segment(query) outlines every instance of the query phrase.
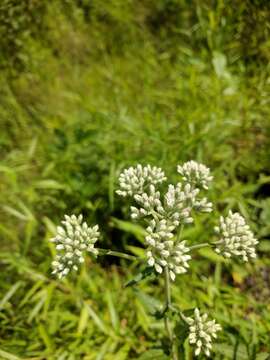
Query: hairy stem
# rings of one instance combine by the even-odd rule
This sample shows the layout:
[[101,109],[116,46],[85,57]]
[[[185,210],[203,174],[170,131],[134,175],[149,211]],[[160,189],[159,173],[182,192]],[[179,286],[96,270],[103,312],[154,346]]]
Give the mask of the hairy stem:
[[98,250],[99,255],[106,255],[113,256],[125,259],[135,261],[133,260],[137,260],[137,257],[132,255],[127,254],[116,251],[106,249],[102,249],[98,248],[97,250]]
[[165,269],[165,304],[164,321],[165,328],[169,338],[171,345],[171,349],[172,359],[174,360],[178,360],[177,350],[175,345],[174,342],[175,336],[171,327],[171,326],[167,313],[168,309],[170,309],[171,305],[171,293],[170,284],[169,271],[167,266]]

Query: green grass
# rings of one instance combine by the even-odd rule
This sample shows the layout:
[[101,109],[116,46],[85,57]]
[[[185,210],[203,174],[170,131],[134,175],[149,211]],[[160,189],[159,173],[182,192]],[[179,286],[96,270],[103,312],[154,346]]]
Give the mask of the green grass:
[[[259,259],[253,264],[244,265],[222,262],[209,251],[201,250],[187,275],[178,276],[173,289],[173,300],[185,310],[196,305],[210,312],[224,327],[214,354],[215,359],[266,360],[270,352],[269,265],[270,208],[269,195],[269,80],[268,49],[259,28],[252,36],[248,50],[233,33],[248,25],[244,10],[239,8],[237,13],[230,13],[220,0],[216,6],[194,4],[190,6],[183,1],[140,2],[137,8],[133,2],[112,0],[103,6],[96,0],[89,20],[73,2],[66,3],[78,10],[70,13],[68,5],[64,9],[53,0],[45,17],[47,34],[34,32],[27,40],[28,47],[20,49],[28,55],[23,67],[16,68],[17,53],[9,60],[14,68],[1,70],[0,127],[0,322],[0,359],[74,359],[117,360],[138,358],[148,349],[160,347],[165,334],[162,323],[148,314],[154,300],[163,301],[163,293],[159,286],[163,281],[145,280],[135,288],[123,289],[123,285],[141,270],[139,266],[109,258],[96,263],[89,259],[79,275],[59,283],[52,277],[50,265],[54,251],[48,240],[54,234],[55,226],[65,213],[83,213],[90,223],[98,222],[102,230],[102,246],[137,253],[142,244],[138,228],[130,226],[126,207],[115,195],[118,174],[123,167],[138,162],[162,166],[171,179],[176,180],[176,164],[191,159],[202,161],[213,169],[215,180],[209,196],[215,204],[215,215],[197,221],[194,229],[183,234],[192,241],[208,239],[220,213],[232,208],[246,216],[259,240]],[[258,6],[258,16],[264,17],[268,6]],[[191,351],[186,343],[184,359],[192,359]],[[174,16],[174,6],[180,6],[179,18]]]

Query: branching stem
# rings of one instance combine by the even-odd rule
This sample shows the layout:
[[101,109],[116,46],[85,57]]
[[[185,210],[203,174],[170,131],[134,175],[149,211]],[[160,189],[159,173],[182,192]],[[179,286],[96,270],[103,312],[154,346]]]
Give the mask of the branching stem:
[[106,249],[102,249],[98,248],[98,254],[101,255],[106,255],[113,256],[125,259],[135,261],[133,260],[137,260],[137,257],[132,255],[127,254],[116,251]]

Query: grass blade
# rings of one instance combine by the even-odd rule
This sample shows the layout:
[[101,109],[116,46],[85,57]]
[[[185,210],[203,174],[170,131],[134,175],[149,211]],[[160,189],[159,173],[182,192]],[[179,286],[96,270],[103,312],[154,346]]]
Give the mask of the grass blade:
[[2,309],[9,300],[19,288],[22,284],[22,283],[23,282],[19,281],[13,285],[2,299],[0,303],[0,310]]

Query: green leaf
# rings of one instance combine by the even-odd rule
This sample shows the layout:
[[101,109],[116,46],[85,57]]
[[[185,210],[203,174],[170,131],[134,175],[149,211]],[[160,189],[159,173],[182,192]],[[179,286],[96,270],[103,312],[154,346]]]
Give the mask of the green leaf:
[[258,354],[257,353],[255,360],[268,360],[270,357],[270,353],[262,352]]
[[124,287],[127,287],[132,286],[137,284],[144,279],[150,276],[155,273],[154,272],[153,267],[147,267],[143,270],[132,279],[125,284]]
[[[234,353],[234,346],[229,345],[224,343],[225,344],[214,344],[214,346],[213,348],[215,352],[224,356],[229,359],[233,359]],[[246,347],[242,344],[240,344],[237,349],[236,355],[236,359],[239,360],[246,360],[249,358],[248,353]]]
[[[194,315],[194,313],[195,307],[193,308],[187,309],[181,312],[187,317],[193,317]],[[179,309],[178,311],[180,311]]]
[[119,360],[124,360],[128,359],[128,354],[130,350],[130,344],[127,343],[123,345],[116,354],[113,355],[113,358]]
[[22,284],[22,283],[23,282],[19,281],[13,285],[5,295],[0,302],[0,310],[2,309],[9,300],[19,288]]
[[141,259],[145,259],[145,249],[141,247],[128,245],[127,247],[126,245],[126,249],[130,251],[130,252],[136,256]]
[[142,243],[144,243],[145,231],[140,225],[137,225],[127,221],[120,220],[116,218],[112,218],[112,226],[121,230],[128,233],[132,234]]
[[7,352],[0,349],[0,355],[3,360],[5,359],[8,360],[19,360],[22,359],[12,354]]
[[26,215],[11,207],[6,205],[5,205],[2,207],[4,211],[5,211],[11,215],[21,220],[25,221],[27,220],[27,216]]
[[175,330],[176,338],[179,346],[181,346],[184,344],[185,340],[187,337],[189,333],[189,328],[187,324],[182,320],[181,319],[176,323]]
[[138,358],[138,360],[169,360],[169,357],[161,350],[156,349],[152,349],[152,350],[147,351]]
[[31,312],[30,312],[28,317],[27,322],[30,323],[32,322],[34,318],[36,318],[40,312],[43,306],[46,299],[45,291],[44,293],[43,290],[41,291],[43,295],[39,301],[36,304],[33,308]]
[[93,309],[90,305],[89,303],[85,302],[85,304],[89,313],[90,316],[102,333],[107,334],[108,334],[108,331],[104,323],[101,319]]
[[153,297],[145,293],[140,291],[141,290],[136,289],[136,293],[138,298],[150,314],[155,315],[153,314],[157,311],[159,311],[162,309],[162,305],[160,301]]
[[270,252],[270,241],[268,240],[264,240],[260,241],[260,242],[258,246],[259,251],[264,252]]
[[219,77],[223,77],[225,75],[226,71],[227,60],[225,55],[221,53],[215,51],[214,54],[213,58],[212,60],[216,75]]
[[111,292],[109,291],[107,291],[106,294],[106,299],[108,307],[108,308],[110,315],[112,325],[114,329],[114,330],[119,331],[119,318],[117,310],[117,308],[114,303]]
[[113,161],[110,166],[110,170],[108,180],[109,185],[108,188],[108,194],[110,210],[113,211],[114,209],[114,205],[115,189],[114,184],[115,186],[115,162]]
[[214,252],[212,249],[208,248],[201,248],[203,249],[199,249],[198,251],[201,256],[206,258],[214,262],[229,262],[221,256]]
[[50,189],[59,190],[66,189],[67,187],[67,186],[56,181],[52,179],[47,179],[45,180],[41,180],[34,183],[35,188],[40,189]]
[[44,325],[40,323],[38,326],[38,328],[39,334],[44,343],[49,351],[53,350],[52,349],[52,343],[47,330],[45,326]]
[[90,316],[89,311],[86,304],[84,304],[81,310],[80,315],[77,331],[78,335],[82,335],[84,331],[87,326],[88,321],[89,317]]

